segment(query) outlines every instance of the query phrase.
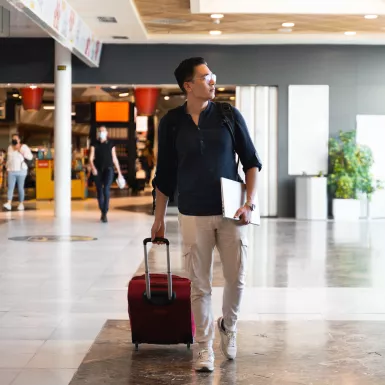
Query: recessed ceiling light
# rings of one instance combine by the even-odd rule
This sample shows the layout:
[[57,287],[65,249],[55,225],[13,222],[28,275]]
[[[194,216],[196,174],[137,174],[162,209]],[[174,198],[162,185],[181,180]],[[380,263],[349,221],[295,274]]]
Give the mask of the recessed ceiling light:
[[221,92],[225,91],[225,88],[221,87],[222,88],[218,88],[218,91],[222,91]]
[[35,89],[38,87],[36,85],[32,85],[31,84],[30,89]]
[[348,36],[352,36],[356,35],[356,32],[354,31],[349,31],[345,32],[345,35]]
[[282,28],[277,31],[284,33],[288,33],[292,32],[292,29],[290,28]]
[[171,98],[168,96],[164,96],[164,100],[169,100]]
[[127,93],[120,93],[119,96],[121,97],[125,97],[129,96],[129,95],[128,91]]
[[295,23],[291,22],[286,22],[282,24],[282,27],[290,28],[295,26]]
[[71,114],[72,116],[76,116],[76,112],[72,112]]
[[365,19],[377,19],[378,17],[378,15],[365,15]]
[[211,14],[211,18],[216,19],[220,19],[224,17],[224,16],[223,14],[215,13],[213,14]]
[[55,106],[51,105],[47,105],[42,108],[45,110],[55,110]]
[[109,87],[112,89],[117,89],[118,88],[115,84],[114,86]]
[[217,30],[212,30],[214,31],[210,31],[210,35],[217,36],[217,35],[221,35],[223,33],[221,31]]
[[232,101],[236,100],[235,99],[235,96],[231,96],[230,99]]

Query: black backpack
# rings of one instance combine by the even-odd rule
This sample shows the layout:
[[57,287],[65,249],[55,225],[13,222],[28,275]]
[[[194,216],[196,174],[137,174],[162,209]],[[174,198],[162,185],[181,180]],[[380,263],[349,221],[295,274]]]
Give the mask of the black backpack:
[[28,159],[24,158],[24,162],[27,166],[29,170],[30,169],[33,168],[35,163],[35,159],[33,158],[30,160],[26,160]]
[[[237,147],[235,137],[235,120],[233,108],[231,104],[227,103],[215,102],[216,105],[219,110],[226,127],[229,131],[232,139],[234,151],[238,156],[238,158],[236,166],[238,170],[240,160],[239,155],[237,152]],[[183,111],[184,105],[181,106],[169,111],[170,117],[172,122],[173,140],[173,144],[174,150],[176,147],[176,141],[178,133],[178,122],[179,114]],[[156,187],[153,181],[152,185],[153,189],[152,193],[153,201],[153,213],[155,212],[156,202]],[[237,172],[237,181],[244,183],[244,182]],[[169,197],[172,202],[173,197]]]

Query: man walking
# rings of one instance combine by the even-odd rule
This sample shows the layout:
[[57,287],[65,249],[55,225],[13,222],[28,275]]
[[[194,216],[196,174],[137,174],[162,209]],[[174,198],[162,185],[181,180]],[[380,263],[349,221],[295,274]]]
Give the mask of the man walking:
[[[155,218],[151,233],[152,238],[165,236],[165,216],[169,197],[172,197],[177,186],[179,216],[186,270],[191,281],[191,294],[192,308],[196,325],[196,341],[199,345],[199,352],[195,367],[196,371],[214,371],[213,341],[215,333],[211,304],[213,255],[214,246],[218,249],[222,263],[225,282],[223,301],[223,316],[219,318],[217,323],[221,337],[221,350],[225,357],[231,360],[236,357],[236,326],[245,279],[245,269],[247,253],[247,230],[256,197],[257,175],[262,166],[247,129],[245,121],[237,109],[232,108],[234,127],[228,127],[231,122],[224,118],[221,107],[212,101],[215,96],[216,76],[211,72],[203,58],[196,57],[184,60],[175,71],[175,76],[179,86],[186,95],[187,101],[184,105],[168,112],[159,124],[159,144],[157,170],[154,182],[156,189],[156,201]],[[220,177],[237,180],[238,173],[235,152],[239,157],[246,175],[247,199],[244,205],[235,214],[239,221],[223,218]]]

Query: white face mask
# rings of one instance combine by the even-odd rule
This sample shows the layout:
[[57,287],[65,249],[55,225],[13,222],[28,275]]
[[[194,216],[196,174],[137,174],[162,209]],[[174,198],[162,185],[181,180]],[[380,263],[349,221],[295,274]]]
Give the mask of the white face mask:
[[106,140],[107,138],[107,132],[105,131],[103,131],[99,133],[99,138],[102,140]]

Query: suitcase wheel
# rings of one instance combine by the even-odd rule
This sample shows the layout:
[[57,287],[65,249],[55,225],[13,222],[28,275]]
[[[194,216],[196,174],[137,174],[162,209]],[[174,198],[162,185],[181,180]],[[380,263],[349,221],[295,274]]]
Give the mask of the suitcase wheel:
[[190,343],[187,343],[187,349],[190,349]]
[[135,351],[138,351],[139,350],[139,346],[138,343],[135,343]]

